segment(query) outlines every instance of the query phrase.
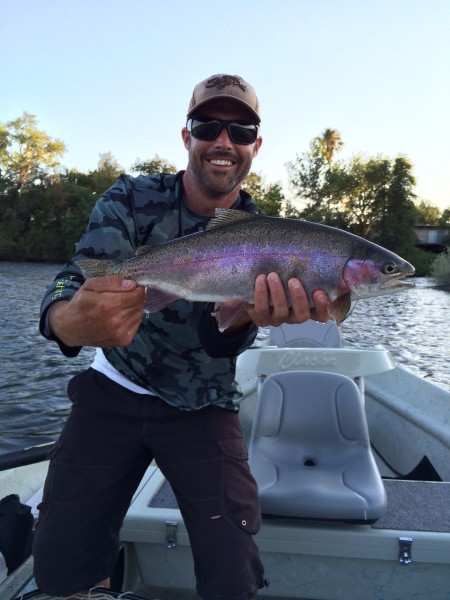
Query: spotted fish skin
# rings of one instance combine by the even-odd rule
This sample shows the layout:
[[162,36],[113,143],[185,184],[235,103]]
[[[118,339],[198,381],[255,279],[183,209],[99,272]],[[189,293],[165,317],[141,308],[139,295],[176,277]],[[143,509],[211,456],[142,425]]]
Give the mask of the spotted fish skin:
[[218,209],[207,230],[182,237],[152,248],[140,248],[135,257],[120,261],[95,260],[89,259],[76,261],[86,278],[116,274],[148,288],[146,309],[150,312],[159,311],[178,299],[224,303],[222,318],[230,325],[225,312],[232,310],[234,319],[240,316],[235,304],[253,303],[255,279],[259,274],[277,272],[286,288],[288,280],[294,277],[300,279],[312,304],[312,294],[315,289],[323,289],[331,300],[330,315],[339,323],[349,312],[351,303],[360,299],[405,290],[415,285],[401,279],[414,274],[414,266],[392,252],[353,234],[331,227],[301,220],[263,216],[229,209]]

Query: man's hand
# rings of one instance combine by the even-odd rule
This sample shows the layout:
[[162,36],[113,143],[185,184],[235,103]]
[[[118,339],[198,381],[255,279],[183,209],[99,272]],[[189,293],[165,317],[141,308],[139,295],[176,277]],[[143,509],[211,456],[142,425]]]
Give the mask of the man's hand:
[[288,284],[289,293],[291,300],[291,306],[289,306],[287,297],[282,283],[279,276],[274,272],[267,275],[259,275],[256,280],[255,285],[254,305],[249,305],[246,312],[254,323],[259,326],[278,326],[284,323],[300,323],[312,318],[318,321],[325,322],[329,319],[328,306],[328,299],[324,292],[317,290],[313,293],[314,308],[310,309],[308,298],[305,290],[299,279],[289,279]]
[[275,272],[268,275],[261,274],[257,277],[255,283],[254,304],[248,304],[244,312],[238,320],[225,330],[224,334],[232,335],[251,322],[260,327],[271,326],[278,326],[284,323],[300,323],[312,319],[325,323],[329,320],[329,299],[323,291],[317,290],[313,292],[314,307],[310,308],[308,299],[305,289],[298,279],[289,279],[288,286],[291,302],[290,306],[280,277]]
[[49,325],[52,332],[67,346],[89,346],[102,347],[125,346],[131,342],[139,328],[142,320],[145,300],[145,289],[139,286],[133,281],[123,279],[117,276],[111,276],[87,279],[70,301],[62,301],[54,303],[49,311]]

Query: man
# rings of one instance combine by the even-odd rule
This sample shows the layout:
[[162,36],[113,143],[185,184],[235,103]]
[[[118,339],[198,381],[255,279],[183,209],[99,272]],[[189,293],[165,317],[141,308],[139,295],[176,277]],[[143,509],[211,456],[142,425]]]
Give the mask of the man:
[[[304,289],[298,280],[289,281],[290,305],[277,273],[260,274],[255,282],[254,301],[227,331],[219,333],[211,304],[179,301],[151,316],[144,316],[145,290],[116,276],[84,280],[74,262],[68,264],[49,288],[42,304],[41,331],[47,338],[56,341],[65,356],[75,356],[83,345],[98,348],[92,367],[71,380],[67,389],[73,408],[53,451],[34,543],[35,578],[43,593],[68,597],[99,583],[107,585],[118,551],[118,532],[136,487],[153,457],[172,486],[189,533],[199,595],[206,600],[251,600],[264,584],[263,569],[253,537],[261,525],[256,484],[249,471],[237,413],[240,394],[235,381],[235,357],[253,343],[258,326],[304,321],[312,317],[324,322],[328,319],[327,298],[321,290],[314,293],[315,310],[311,311]],[[259,105],[254,89],[240,77],[216,74],[195,86],[181,137],[189,154],[186,171],[173,175],[122,177],[99,199],[92,213],[87,231],[77,246],[75,258],[87,257],[123,259],[132,256],[139,245],[154,245],[203,229],[218,207],[258,212],[249,195],[239,189],[261,147]]]

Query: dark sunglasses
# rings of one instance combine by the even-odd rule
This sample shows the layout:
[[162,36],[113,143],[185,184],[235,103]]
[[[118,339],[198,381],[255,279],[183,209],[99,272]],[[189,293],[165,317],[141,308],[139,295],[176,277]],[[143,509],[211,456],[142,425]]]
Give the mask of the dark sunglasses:
[[242,145],[249,145],[256,141],[258,134],[258,126],[254,124],[244,124],[232,121],[226,121],[217,119],[209,120],[189,119],[187,122],[187,129],[195,138],[204,141],[213,141],[219,136],[223,129],[226,129],[230,140],[234,143]]

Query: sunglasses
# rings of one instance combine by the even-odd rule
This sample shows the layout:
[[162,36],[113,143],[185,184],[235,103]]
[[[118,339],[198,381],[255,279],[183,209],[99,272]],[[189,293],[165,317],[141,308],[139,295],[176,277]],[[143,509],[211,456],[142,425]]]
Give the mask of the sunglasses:
[[242,145],[249,145],[256,141],[258,134],[258,126],[254,124],[244,124],[237,122],[220,120],[218,119],[209,120],[189,119],[187,122],[187,128],[194,138],[204,141],[213,141],[219,136],[223,129],[226,129],[230,140],[234,143]]

